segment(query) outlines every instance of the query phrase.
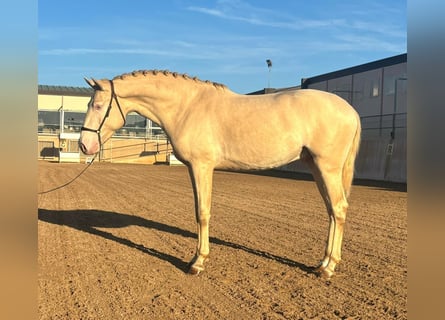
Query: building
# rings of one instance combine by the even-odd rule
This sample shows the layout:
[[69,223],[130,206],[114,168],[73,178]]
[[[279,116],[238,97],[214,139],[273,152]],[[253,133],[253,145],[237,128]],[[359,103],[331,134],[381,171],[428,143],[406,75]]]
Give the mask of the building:
[[[38,85],[38,158],[43,159],[62,162],[75,162],[88,161],[90,158],[83,155],[79,149],[78,142],[88,104],[94,91],[90,88],[75,87]],[[159,153],[169,150],[165,135],[157,124],[135,113],[127,115],[125,126],[116,132],[114,136],[105,144],[100,156],[100,161],[151,163],[163,160]]]
[[301,80],[301,89],[308,88],[322,90],[338,94],[350,103],[358,112],[362,120],[363,137],[377,136],[406,135],[407,109],[407,54],[402,54],[396,56],[341,70]]

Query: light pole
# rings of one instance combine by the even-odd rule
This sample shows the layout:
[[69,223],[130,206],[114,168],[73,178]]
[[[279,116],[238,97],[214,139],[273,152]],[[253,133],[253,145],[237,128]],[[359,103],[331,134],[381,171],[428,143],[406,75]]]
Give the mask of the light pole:
[[267,59],[266,62],[269,70],[268,77],[268,88],[270,88],[270,77],[272,65],[272,61],[269,59]]

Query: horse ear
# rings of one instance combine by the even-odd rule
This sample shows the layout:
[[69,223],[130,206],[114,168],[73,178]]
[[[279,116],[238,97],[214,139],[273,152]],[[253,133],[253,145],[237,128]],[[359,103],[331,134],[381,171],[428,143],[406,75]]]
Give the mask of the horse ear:
[[89,85],[95,90],[103,91],[103,89],[101,85],[94,79],[92,79],[84,78],[84,79],[87,83]]

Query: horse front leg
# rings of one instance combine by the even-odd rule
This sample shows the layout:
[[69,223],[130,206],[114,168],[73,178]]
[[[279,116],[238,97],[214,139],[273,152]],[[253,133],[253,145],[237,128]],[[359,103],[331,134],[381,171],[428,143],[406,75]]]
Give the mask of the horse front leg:
[[210,251],[209,244],[209,226],[211,203],[212,184],[213,174],[213,167],[205,164],[200,164],[198,165],[190,165],[189,170],[193,187],[195,203],[195,209],[197,225],[198,238],[198,242],[195,256],[191,262],[189,273],[192,274],[198,274],[204,270],[204,263],[207,259]]

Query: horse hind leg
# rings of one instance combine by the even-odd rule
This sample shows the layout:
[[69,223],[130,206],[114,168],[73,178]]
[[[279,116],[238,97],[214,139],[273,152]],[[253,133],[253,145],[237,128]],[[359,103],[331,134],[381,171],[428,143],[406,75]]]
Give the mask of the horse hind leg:
[[307,161],[315,180],[320,193],[325,203],[329,217],[329,228],[324,257],[317,268],[315,270],[323,276],[329,278],[334,274],[336,265],[341,261],[341,250],[346,213],[348,205],[342,181],[342,171],[341,167],[332,167],[320,161],[316,163],[313,158]]

